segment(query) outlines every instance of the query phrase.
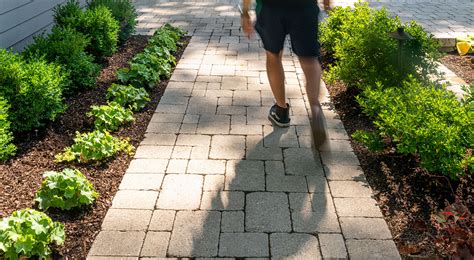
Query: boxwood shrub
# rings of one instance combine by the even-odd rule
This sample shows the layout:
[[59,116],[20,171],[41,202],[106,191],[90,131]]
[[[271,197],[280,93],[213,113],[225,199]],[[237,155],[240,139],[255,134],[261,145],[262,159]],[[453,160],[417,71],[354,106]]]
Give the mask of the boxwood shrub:
[[[361,87],[368,86],[373,86],[378,82],[385,86],[394,86],[410,75],[414,75],[423,82],[429,82],[429,76],[436,73],[436,62],[439,58],[438,43],[420,26],[415,21],[403,25],[398,17],[391,17],[385,7],[379,10],[371,9],[367,3],[357,3],[354,8],[335,8],[330,14],[326,22],[321,24],[321,42],[323,47],[333,54],[335,62],[326,76],[330,81],[341,80],[348,85]],[[395,32],[400,27],[413,36],[413,40],[405,42],[402,47],[403,66],[401,72],[398,71],[398,42],[389,36],[390,32]]]
[[135,30],[137,22],[137,13],[135,8],[133,4],[130,0],[88,0],[88,8],[90,9],[95,8],[99,6],[106,6],[111,12],[114,17],[119,23],[120,28],[119,37],[119,42],[124,43],[130,36]]
[[94,57],[86,53],[85,50],[90,41],[86,36],[69,27],[57,27],[56,25],[48,36],[43,35],[36,37],[34,43],[28,46],[24,52],[25,56],[33,56],[35,55],[44,56],[46,60],[57,63],[62,65],[63,69],[69,74],[69,83],[66,89],[69,93],[77,89],[90,88],[94,87],[96,83],[96,78],[100,72],[100,66],[94,63]]
[[56,25],[62,27],[70,27],[87,36],[91,40],[86,49],[88,52],[93,55],[99,60],[105,56],[109,56],[117,50],[117,46],[119,29],[119,23],[113,16],[110,10],[104,6],[99,6],[96,8],[88,9],[84,12],[81,8],[77,0],[69,0],[67,3],[56,8],[54,16]]
[[8,120],[13,124],[11,125],[13,132],[23,132],[40,127],[44,124],[46,120],[54,120],[56,116],[64,110],[62,94],[66,76],[62,71],[60,66],[54,64],[48,63],[43,59],[32,59],[26,62],[20,55],[15,54],[3,49],[0,49],[0,83],[0,96],[3,96],[11,106],[8,115]]
[[357,99],[366,114],[372,117],[380,135],[389,137],[395,143],[398,153],[419,155],[421,162],[421,166],[432,172],[438,172],[455,179],[467,173],[473,173],[474,167],[474,158],[473,154],[474,142],[474,111],[472,102],[459,102],[453,93],[435,85],[427,85],[412,78],[404,82],[402,87],[383,87],[379,85],[375,87],[366,87],[362,93]]
[[8,114],[9,106],[6,100],[0,95],[0,161],[4,161],[15,154],[16,149],[15,145],[11,143],[13,140],[13,136],[10,130],[11,123],[8,119]]

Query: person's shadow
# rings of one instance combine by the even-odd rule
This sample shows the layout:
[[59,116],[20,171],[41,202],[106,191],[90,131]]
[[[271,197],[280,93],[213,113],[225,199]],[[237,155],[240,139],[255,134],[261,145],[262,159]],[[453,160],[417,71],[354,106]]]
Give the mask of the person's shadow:
[[[307,144],[298,142],[296,127],[292,125],[289,129],[276,128],[262,139],[257,137],[247,141],[245,157],[240,160],[228,162],[224,183],[217,184],[213,187],[204,187],[209,190],[204,192],[200,210],[207,210],[207,216],[203,219],[202,228],[193,235],[192,251],[188,257],[251,257],[316,259],[321,258],[317,235],[322,232],[331,233],[340,232],[340,228],[328,188],[318,152]],[[287,146],[282,149],[277,146]]]

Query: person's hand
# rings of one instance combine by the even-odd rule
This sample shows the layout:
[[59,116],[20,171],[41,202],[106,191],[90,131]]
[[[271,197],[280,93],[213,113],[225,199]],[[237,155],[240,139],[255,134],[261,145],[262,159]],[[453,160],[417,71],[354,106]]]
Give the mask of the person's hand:
[[248,12],[243,12],[241,15],[241,25],[244,33],[250,40],[250,38],[253,33],[253,27],[252,22],[250,16]]

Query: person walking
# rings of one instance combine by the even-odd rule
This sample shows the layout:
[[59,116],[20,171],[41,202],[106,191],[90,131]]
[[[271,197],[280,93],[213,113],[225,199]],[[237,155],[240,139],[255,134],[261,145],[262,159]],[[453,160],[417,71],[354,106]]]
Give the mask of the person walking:
[[[326,135],[321,107],[318,99],[320,90],[321,70],[321,65],[319,60],[320,52],[318,37],[318,24],[319,8],[316,0],[257,0],[256,11],[257,17],[255,28],[261,38],[266,54],[266,67],[268,79],[276,102],[271,108],[268,117],[274,124],[280,127],[290,127],[289,105],[286,101],[285,92],[285,78],[282,60],[284,43],[286,35],[290,35],[292,50],[297,55],[306,80],[306,90],[311,109],[313,135],[316,147],[322,145],[326,139]],[[243,31],[248,38],[253,34],[254,30],[249,13],[251,5],[251,0],[243,0],[241,14],[241,23]],[[328,10],[330,6],[330,0],[323,0],[324,9]]]

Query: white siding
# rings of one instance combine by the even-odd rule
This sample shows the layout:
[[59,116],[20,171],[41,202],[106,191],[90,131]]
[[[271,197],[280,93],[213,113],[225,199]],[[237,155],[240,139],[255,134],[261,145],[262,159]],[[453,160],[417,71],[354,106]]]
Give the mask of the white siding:
[[[65,2],[67,0],[0,0],[0,48],[12,48],[16,51],[21,51],[26,45],[32,41],[34,35],[40,34],[45,31],[47,32],[51,29],[53,21],[53,8],[57,5]],[[85,4],[85,0],[80,0],[81,4]]]

